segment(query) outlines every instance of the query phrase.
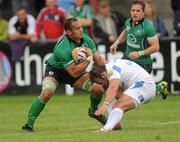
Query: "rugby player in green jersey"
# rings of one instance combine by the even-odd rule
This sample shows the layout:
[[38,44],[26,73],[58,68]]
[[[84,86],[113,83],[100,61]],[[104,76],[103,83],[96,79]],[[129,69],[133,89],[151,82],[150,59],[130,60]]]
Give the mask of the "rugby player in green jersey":
[[[59,40],[55,46],[52,56],[48,59],[42,84],[42,90],[40,96],[33,101],[31,107],[29,111],[28,118],[26,124],[22,128],[22,129],[30,132],[34,131],[33,128],[36,119],[42,111],[48,101],[51,97],[58,86],[62,84],[69,84],[74,87],[78,88],[91,93],[90,97],[91,101],[91,105],[88,111],[89,116],[96,119],[103,124],[105,124],[107,120],[105,116],[102,115],[98,116],[94,115],[94,112],[98,109],[98,105],[102,98],[104,91],[101,85],[96,84],[92,84],[89,79],[89,74],[84,71],[93,59],[96,64],[103,65],[107,62],[97,51],[95,44],[91,38],[83,33],[82,27],[80,23],[77,19],[73,18],[68,18],[64,24],[66,35]],[[74,63],[72,56],[72,50],[77,47],[85,47],[85,53],[87,58],[82,62],[78,64]]]
[[[131,18],[127,19],[125,23],[125,28],[114,43],[112,44],[110,48],[110,52],[114,54],[118,48],[118,44],[122,43],[122,42],[126,41],[126,49],[125,54],[123,58],[135,61],[137,63],[141,66],[149,73],[151,73],[152,69],[152,63],[151,54],[157,52],[159,49],[159,42],[157,34],[155,28],[151,22],[144,17],[145,13],[144,15],[145,3],[141,0],[133,0],[131,4],[131,11],[130,9]],[[163,99],[165,99],[169,93],[167,89],[168,89],[168,83],[164,81],[163,81],[156,85],[157,93],[161,95]]]

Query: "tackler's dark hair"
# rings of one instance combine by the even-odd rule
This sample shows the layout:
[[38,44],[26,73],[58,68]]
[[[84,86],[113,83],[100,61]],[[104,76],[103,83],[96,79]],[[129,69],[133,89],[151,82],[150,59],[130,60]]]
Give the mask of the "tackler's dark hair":
[[101,73],[105,71],[106,71],[105,65],[96,65],[98,66],[94,66],[90,72],[90,80],[93,84],[94,83],[96,78],[101,78]]

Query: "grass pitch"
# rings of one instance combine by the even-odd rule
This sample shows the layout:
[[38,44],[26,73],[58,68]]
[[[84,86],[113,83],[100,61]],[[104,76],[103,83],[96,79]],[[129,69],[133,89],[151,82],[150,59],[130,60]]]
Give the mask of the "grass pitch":
[[49,102],[44,110],[40,116],[37,120],[34,128],[36,132],[34,133],[30,133],[22,131],[21,128],[26,120],[28,111],[32,101],[36,96],[0,96],[0,142],[171,142],[180,142],[180,96],[169,96],[165,101],[160,99],[160,97],[156,97],[154,101],[131,111],[126,113],[123,117],[122,126],[123,124],[123,130],[117,131],[113,131],[108,133],[104,133],[96,132],[96,128],[101,127],[100,123],[93,119],[90,119],[87,114],[87,109],[89,106],[89,96],[85,95],[77,96],[71,96],[57,95],[52,98]]

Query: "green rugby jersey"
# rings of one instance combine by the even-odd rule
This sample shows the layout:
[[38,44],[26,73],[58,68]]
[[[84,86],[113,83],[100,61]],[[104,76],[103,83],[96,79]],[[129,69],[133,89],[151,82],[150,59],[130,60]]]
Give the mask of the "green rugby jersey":
[[50,65],[55,68],[60,69],[64,69],[66,68],[73,63],[74,63],[74,61],[72,57],[72,50],[77,47],[87,47],[91,49],[92,53],[96,52],[97,51],[96,46],[93,40],[88,36],[84,34],[83,39],[82,39],[80,44],[79,45],[71,39],[66,36],[66,35],[58,41],[54,48],[53,54],[50,56],[47,62]]
[[[153,38],[157,37],[155,28],[152,23],[152,22],[146,19],[144,19],[139,22],[133,26],[132,25],[132,21],[131,19],[127,19],[125,23],[125,31],[127,39],[125,55],[127,56],[133,51],[140,51],[145,49],[149,47],[149,45],[147,39],[149,38]],[[143,56],[136,59],[134,61],[138,63],[144,64],[148,64],[152,62],[151,56],[149,55],[147,56]]]

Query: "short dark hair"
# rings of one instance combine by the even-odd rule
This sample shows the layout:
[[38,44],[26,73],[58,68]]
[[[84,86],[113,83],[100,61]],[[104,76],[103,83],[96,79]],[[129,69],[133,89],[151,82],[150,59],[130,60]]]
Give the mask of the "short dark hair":
[[90,74],[90,80],[93,84],[94,83],[96,78],[101,78],[101,73],[105,71],[106,71],[105,65],[97,65],[93,67],[89,74]]
[[77,18],[68,18],[65,22],[64,27],[65,31],[70,30],[71,30],[72,26],[72,23],[79,20],[75,19]]
[[24,6],[21,6],[17,8],[16,11],[17,12],[18,12],[22,10],[28,11],[27,10]]
[[132,0],[130,7],[131,6],[132,8],[132,5],[138,4],[142,6],[142,9],[144,12],[145,8],[145,4],[144,0]]

